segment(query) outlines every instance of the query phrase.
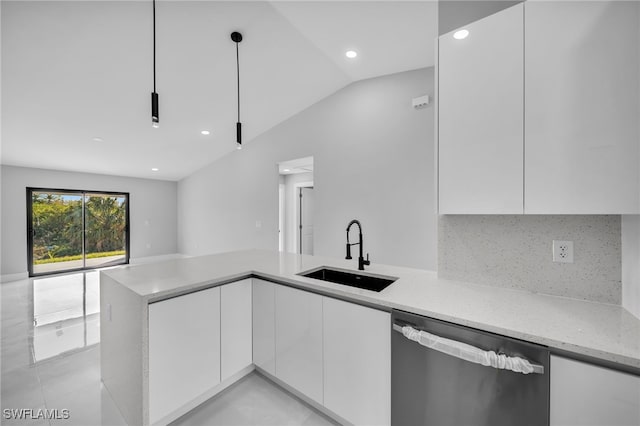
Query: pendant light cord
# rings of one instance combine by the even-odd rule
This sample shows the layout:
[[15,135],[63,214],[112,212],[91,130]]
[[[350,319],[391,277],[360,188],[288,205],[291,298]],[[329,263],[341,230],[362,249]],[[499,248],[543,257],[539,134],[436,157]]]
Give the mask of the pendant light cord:
[[239,57],[238,42],[236,42],[236,51],[237,73],[237,114],[238,118],[237,121],[240,122],[240,85],[239,64]]
[[153,91],[155,94],[156,90],[156,0],[153,0]]

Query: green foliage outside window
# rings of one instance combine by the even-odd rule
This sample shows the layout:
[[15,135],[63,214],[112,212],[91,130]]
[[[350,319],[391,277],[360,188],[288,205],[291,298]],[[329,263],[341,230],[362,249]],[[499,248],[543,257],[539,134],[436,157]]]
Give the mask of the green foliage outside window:
[[[77,195],[73,196],[48,193],[40,193],[34,192],[32,196],[32,216],[34,233],[33,242],[34,264],[45,263],[57,260],[73,260],[82,258],[83,231],[82,208],[82,196]],[[105,256],[105,253],[124,254],[125,247],[126,211],[124,198],[113,196],[95,196],[87,195],[85,199],[85,226],[86,230],[85,249],[88,258]]]

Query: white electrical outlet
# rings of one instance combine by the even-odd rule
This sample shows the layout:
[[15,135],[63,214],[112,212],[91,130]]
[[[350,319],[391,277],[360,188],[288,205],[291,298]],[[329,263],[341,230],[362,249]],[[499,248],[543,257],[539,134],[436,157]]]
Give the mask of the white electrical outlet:
[[552,249],[553,253],[553,262],[564,263],[574,263],[573,241],[567,241],[553,240],[553,245]]

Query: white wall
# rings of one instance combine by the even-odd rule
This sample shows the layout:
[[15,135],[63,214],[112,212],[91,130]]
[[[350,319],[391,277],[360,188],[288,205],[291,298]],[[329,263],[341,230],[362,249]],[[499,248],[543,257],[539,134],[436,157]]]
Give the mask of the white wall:
[[1,166],[1,232],[1,243],[2,249],[1,272],[2,276],[27,273],[26,187],[123,192],[128,192],[130,196],[130,256],[133,261],[137,258],[177,253],[177,186],[176,182],[69,172],[7,166]]
[[[344,257],[345,227],[351,219],[357,218],[362,222],[365,241],[364,247],[374,262],[432,269],[436,266],[436,227],[433,104],[416,111],[411,105],[411,99],[426,94],[433,96],[434,80],[433,67],[356,82],[319,102],[249,142],[243,150],[231,153],[178,183],[178,206],[179,252],[192,255],[246,248],[278,249],[278,162],[309,156],[314,156],[314,187],[316,208],[314,221],[315,253],[323,256]],[[263,225],[259,228],[255,225],[257,220]]]

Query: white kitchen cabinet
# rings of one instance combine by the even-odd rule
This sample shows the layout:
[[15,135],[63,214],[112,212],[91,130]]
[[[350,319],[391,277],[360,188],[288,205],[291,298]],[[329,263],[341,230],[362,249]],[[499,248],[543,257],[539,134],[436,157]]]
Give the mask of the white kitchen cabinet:
[[550,426],[597,426],[628,426],[640,424],[640,377],[581,362],[552,355],[550,361]]
[[221,327],[221,381],[225,380],[252,364],[252,285],[251,278],[239,281],[221,286],[221,313],[220,317]]
[[323,296],[324,406],[355,425],[389,425],[391,421],[391,357],[390,314],[377,310]]
[[276,377],[318,403],[323,404],[322,315],[322,296],[312,293],[278,285],[275,289],[275,321]]
[[523,121],[524,95],[523,68],[524,64],[523,27],[523,13],[524,5],[520,4],[463,27],[470,32],[465,39],[456,39],[453,32],[440,36],[438,47],[438,87],[439,210],[440,214],[480,213],[491,214],[512,214],[523,213]]
[[253,363],[271,375],[276,375],[275,368],[275,289],[276,285],[274,283],[254,278],[253,283]]
[[640,37],[638,32],[639,2],[588,1],[534,2],[525,4],[525,94],[525,213],[536,214],[552,213],[563,214],[615,214],[640,212],[640,190],[638,181],[640,139],[638,133],[639,105],[639,76],[638,61]]
[[639,70],[640,42],[640,3],[607,1],[527,1],[463,27],[470,32],[465,39],[455,40],[452,32],[439,37],[438,74],[439,214],[640,214],[640,74]]
[[150,422],[154,423],[190,402],[217,385],[220,381],[220,288],[216,287],[154,303],[149,305],[149,402]]

